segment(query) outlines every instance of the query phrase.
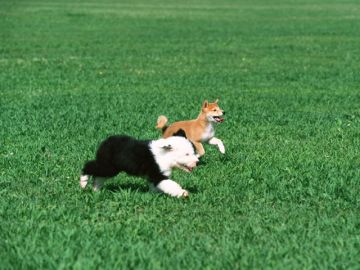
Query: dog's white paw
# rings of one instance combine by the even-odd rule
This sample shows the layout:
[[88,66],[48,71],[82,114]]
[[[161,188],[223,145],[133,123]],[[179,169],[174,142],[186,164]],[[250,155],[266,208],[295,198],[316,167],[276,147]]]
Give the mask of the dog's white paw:
[[225,154],[225,147],[222,145],[219,146],[219,151],[223,154]]
[[189,198],[189,192],[187,190],[183,190],[182,196],[180,197],[185,198]]
[[184,190],[179,184],[172,180],[168,179],[164,180],[162,180],[156,187],[158,190],[173,197],[175,197],[179,198],[183,197],[185,198],[189,196],[189,195],[188,191]]

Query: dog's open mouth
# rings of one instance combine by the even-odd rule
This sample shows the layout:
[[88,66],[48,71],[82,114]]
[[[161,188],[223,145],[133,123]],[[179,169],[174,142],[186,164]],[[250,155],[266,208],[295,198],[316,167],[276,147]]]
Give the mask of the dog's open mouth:
[[184,164],[177,164],[177,166],[178,168],[190,173],[190,171],[191,173],[194,167],[191,167]]
[[215,122],[220,123],[224,121],[224,120],[225,119],[220,116],[213,116],[213,120],[214,118]]

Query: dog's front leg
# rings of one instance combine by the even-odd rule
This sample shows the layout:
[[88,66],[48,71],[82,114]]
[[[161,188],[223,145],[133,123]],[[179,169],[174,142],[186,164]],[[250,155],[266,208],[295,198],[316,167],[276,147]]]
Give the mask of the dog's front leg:
[[197,155],[197,157],[200,157],[204,155],[205,153],[204,147],[203,146],[200,142],[192,141],[192,142],[196,149]]
[[213,137],[213,138],[209,140],[209,144],[213,145],[217,145],[219,150],[222,154],[225,154],[225,148],[223,142],[219,139],[215,137]]
[[187,191],[180,186],[179,184],[174,181],[170,179],[165,179],[167,180],[163,180],[156,185],[156,189],[159,191],[174,197],[188,197],[189,195],[188,191]]

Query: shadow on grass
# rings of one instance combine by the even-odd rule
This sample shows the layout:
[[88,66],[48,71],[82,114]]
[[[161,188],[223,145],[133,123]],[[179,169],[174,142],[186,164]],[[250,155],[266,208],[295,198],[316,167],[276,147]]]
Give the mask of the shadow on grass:
[[231,156],[230,158],[229,154],[222,154],[224,155],[220,156],[219,160],[223,163],[227,163],[227,162],[231,161]]
[[226,163],[230,161],[231,161],[231,159],[230,154],[226,153],[227,154],[219,154],[218,156],[210,157],[203,157],[200,158],[198,164],[197,162],[197,166],[204,166],[208,165],[208,158],[210,159],[210,158],[212,159],[212,161],[210,160],[210,163],[214,160],[219,161],[222,163]]
[[207,164],[208,163],[204,160],[202,159],[201,158],[197,164],[197,166],[203,166]]
[[[103,187],[104,190],[108,190],[112,192],[118,192],[122,190],[129,190],[135,192],[139,192],[144,193],[151,192],[149,187],[140,184],[134,183],[125,183],[119,184],[115,183],[111,183]],[[192,186],[188,187],[183,187],[191,193],[195,193],[193,194],[199,193],[199,189],[195,186]]]
[[185,187],[185,189],[186,189],[191,193],[195,194],[200,193],[199,189],[195,186],[188,186],[190,187]]
[[113,192],[117,192],[123,190],[130,190],[136,192],[140,192],[142,193],[149,192],[149,188],[150,187],[135,183],[123,183],[119,184],[115,183],[114,183],[104,186],[105,191],[106,190],[108,190]]

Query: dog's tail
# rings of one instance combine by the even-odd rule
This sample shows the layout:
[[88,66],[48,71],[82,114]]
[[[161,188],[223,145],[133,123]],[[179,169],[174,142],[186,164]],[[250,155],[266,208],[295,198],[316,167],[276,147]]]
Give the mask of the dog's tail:
[[166,116],[162,115],[160,115],[157,120],[157,124],[156,127],[157,129],[161,129],[162,131],[162,133],[164,133],[168,127],[166,124],[167,124],[168,120]]

